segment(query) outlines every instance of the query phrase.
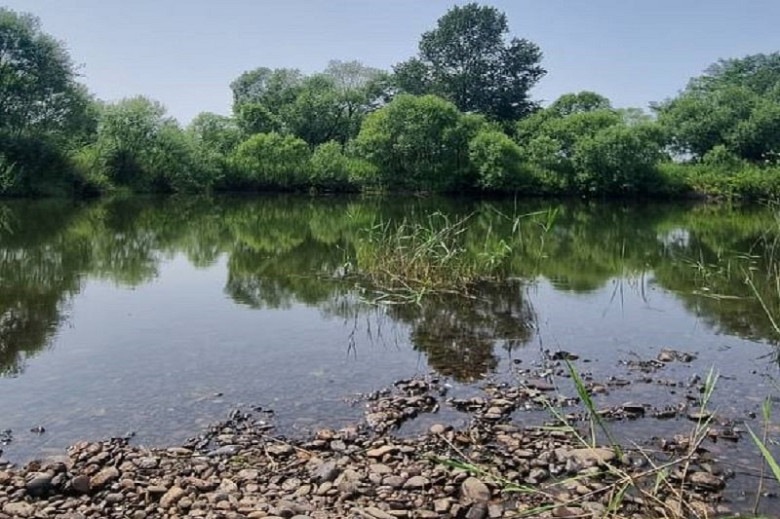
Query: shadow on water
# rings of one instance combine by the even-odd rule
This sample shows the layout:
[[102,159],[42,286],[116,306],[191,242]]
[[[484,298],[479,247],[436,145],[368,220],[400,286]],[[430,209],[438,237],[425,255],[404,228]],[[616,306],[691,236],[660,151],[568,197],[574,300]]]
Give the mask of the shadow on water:
[[[775,310],[778,304],[776,254],[778,227],[774,208],[627,204],[465,201],[430,199],[280,198],[208,198],[134,199],[78,204],[58,202],[11,202],[0,205],[0,374],[19,375],[27,359],[45,348],[64,319],[68,303],[87,279],[108,280],[120,286],[140,286],[156,278],[160,262],[181,253],[196,267],[209,267],[223,257],[228,261],[224,292],[237,304],[256,309],[278,309],[301,303],[322,308],[323,313],[345,316],[364,303],[348,296],[356,287],[339,276],[345,264],[357,262],[356,249],[364,246],[365,230],[377,221],[421,218],[435,210],[455,217],[471,214],[465,236],[467,253],[476,254],[499,247],[510,252],[501,258],[507,282],[483,284],[474,298],[431,296],[417,304],[390,307],[389,317],[410,326],[413,347],[425,353],[432,368],[458,380],[478,380],[496,367],[495,345],[511,350],[529,341],[533,331],[533,311],[523,287],[539,277],[551,281],[558,290],[586,293],[602,288],[612,280],[650,275],[654,283],[676,294],[686,307],[717,331],[749,339],[776,342],[777,338],[759,302],[744,279],[750,272],[758,291]],[[553,209],[555,220],[547,226],[532,214]]]

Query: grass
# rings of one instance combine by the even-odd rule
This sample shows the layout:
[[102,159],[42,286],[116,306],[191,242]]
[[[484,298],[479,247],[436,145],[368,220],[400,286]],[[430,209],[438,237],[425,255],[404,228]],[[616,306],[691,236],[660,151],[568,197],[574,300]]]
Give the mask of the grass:
[[[518,512],[517,517],[534,517],[558,508],[579,506],[588,501],[601,501],[605,507],[603,518],[622,519],[636,512],[628,511],[627,495],[638,496],[646,503],[640,510],[644,517],[654,517],[667,519],[706,518],[707,512],[697,508],[696,497],[690,493],[688,476],[702,444],[708,436],[713,414],[709,411],[718,380],[718,374],[712,369],[705,380],[699,403],[701,417],[689,433],[684,451],[666,460],[659,460],[649,451],[633,445],[630,451],[634,456],[641,456],[646,468],[637,468],[617,462],[600,463],[598,477],[605,485],[589,493],[562,500],[558,498],[561,488],[585,477],[579,474],[562,478],[537,486],[520,484],[469,460],[467,456],[452,446],[462,459],[437,459],[438,463],[468,472],[497,484],[506,493],[519,493],[533,496],[538,506]],[[547,408],[558,425],[546,427],[551,431],[562,431],[570,435],[584,448],[598,448],[596,431],[601,430],[619,461],[628,449],[616,440],[591,397],[574,365],[567,361],[568,370],[587,417],[589,434],[583,434],[569,421],[564,413],[548,402]]]
[[[361,285],[374,295],[372,302],[384,304],[399,304],[418,303],[426,296],[433,294],[471,297],[476,286],[483,283],[498,282],[506,279],[514,251],[504,238],[499,239],[490,226],[482,236],[475,237],[469,228],[470,221],[475,218],[475,212],[455,219],[440,212],[434,212],[421,220],[381,221],[363,230],[363,238],[357,242],[354,262],[346,265],[345,272],[358,278]],[[543,236],[552,229],[558,210],[551,210],[513,216],[496,212],[511,224],[512,234],[523,232],[520,225],[522,219],[531,218],[538,224]]]

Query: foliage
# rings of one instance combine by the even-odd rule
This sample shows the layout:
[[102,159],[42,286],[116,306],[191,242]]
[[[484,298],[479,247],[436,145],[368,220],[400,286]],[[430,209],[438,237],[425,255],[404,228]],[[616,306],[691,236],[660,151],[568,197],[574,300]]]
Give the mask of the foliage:
[[388,105],[367,116],[354,145],[357,153],[376,166],[381,184],[390,189],[435,190],[450,191],[464,188],[471,183],[469,178],[468,143],[476,129],[474,119],[464,117],[453,104],[435,96],[399,95]]
[[739,59],[722,60],[710,66],[701,77],[692,79],[687,88],[677,97],[656,106],[660,121],[668,130],[672,138],[672,144],[677,151],[700,159],[713,148],[720,145],[741,158],[753,162],[776,162],[780,154],[780,52],[768,55],[758,54]]
[[347,191],[356,189],[355,176],[356,160],[344,154],[342,146],[338,142],[330,141],[318,146],[314,151],[309,162],[309,183],[315,188],[328,190]]
[[243,74],[231,84],[234,94],[234,110],[239,126],[246,137],[257,133],[290,133],[315,146],[334,139],[344,144],[358,133],[363,117],[380,104],[387,95],[385,74],[378,70],[363,65],[358,61],[344,62],[334,60],[330,62],[325,71],[308,77],[293,69],[275,69],[260,68]]
[[471,163],[478,173],[478,183],[483,189],[498,191],[515,191],[529,187],[530,179],[524,165],[525,159],[519,146],[503,132],[486,128],[480,131],[469,143],[469,155]]
[[209,150],[215,152],[222,154],[226,154],[232,151],[241,141],[241,132],[235,119],[230,117],[220,115],[207,112],[204,112],[199,114],[192,120],[187,129],[194,137],[199,144]]
[[182,131],[174,120],[166,115],[165,108],[159,103],[140,96],[105,106],[100,115],[96,142],[75,155],[77,170],[87,183],[101,186],[105,184],[104,176],[112,185],[127,187],[136,191],[208,191],[219,175],[216,159],[205,147],[198,145],[193,134]]
[[231,173],[233,177],[225,178],[229,188],[271,189],[296,189],[303,186],[310,152],[306,143],[297,137],[281,135],[277,133],[255,134],[239,145],[231,156],[232,169]]
[[600,194],[624,194],[649,193],[654,191],[659,181],[656,170],[656,164],[662,159],[663,135],[657,125],[649,123],[635,126],[616,125],[605,128],[590,136],[581,139],[576,145],[573,160],[576,171],[576,181],[581,192]]
[[24,133],[28,135],[59,133],[72,131],[81,123],[89,100],[83,87],[76,82],[76,70],[63,44],[41,31],[39,20],[32,15],[19,13],[0,7],[0,132],[17,135]]
[[462,111],[480,113],[500,121],[512,121],[531,113],[537,105],[529,99],[529,91],[546,72],[539,64],[542,54],[538,46],[528,40],[516,38],[507,39],[509,28],[506,16],[496,8],[470,3],[463,6],[455,6],[438,20],[436,28],[423,34],[419,44],[419,57],[397,65],[394,69],[397,83],[402,90],[412,94],[435,94],[450,100]]

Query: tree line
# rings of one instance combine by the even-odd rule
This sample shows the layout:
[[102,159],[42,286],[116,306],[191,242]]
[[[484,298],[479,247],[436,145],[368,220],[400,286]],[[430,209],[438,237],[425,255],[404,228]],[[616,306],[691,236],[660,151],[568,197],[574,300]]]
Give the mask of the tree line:
[[293,68],[271,69],[262,67],[243,73],[230,84],[233,95],[232,116],[202,113],[184,128],[158,102],[141,96],[108,103],[96,99],[78,80],[78,72],[63,44],[45,33],[36,17],[0,7],[0,194],[13,196],[88,195],[116,192],[300,191],[414,191],[546,195],[615,196],[700,194],[752,198],[780,196],[780,52],[717,61],[672,98],[653,104],[650,111],[614,108],[608,98],[593,92],[567,93],[545,107],[531,97],[531,90],[545,74],[540,47],[530,41],[510,36],[507,16],[495,8],[472,3],[450,9],[419,39],[419,54],[385,72],[356,62],[333,61],[321,72],[307,75]]

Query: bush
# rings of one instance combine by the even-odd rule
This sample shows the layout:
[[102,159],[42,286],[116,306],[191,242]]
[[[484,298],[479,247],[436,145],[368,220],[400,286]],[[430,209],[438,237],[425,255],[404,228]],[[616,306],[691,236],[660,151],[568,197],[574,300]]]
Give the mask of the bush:
[[484,189],[502,191],[514,191],[528,186],[530,178],[524,167],[524,159],[521,150],[518,145],[502,132],[497,130],[483,129],[469,142],[469,155],[472,166],[478,173],[478,185]]
[[422,96],[400,95],[387,105],[367,116],[353,145],[357,154],[377,167],[380,183],[390,189],[453,191],[471,186],[468,141],[476,133],[475,116],[463,116],[452,103],[432,95]]
[[226,180],[228,186],[233,188],[240,187],[255,189],[297,189],[304,186],[310,153],[306,142],[296,137],[290,136],[283,136],[277,133],[261,134],[254,135],[239,145],[231,156],[230,160],[231,168],[230,175]]
[[633,194],[651,191],[659,185],[659,178],[655,167],[662,157],[662,137],[658,128],[650,123],[635,126],[617,125],[602,129],[592,136],[583,138],[577,142],[573,159],[576,172],[576,182],[582,192],[593,194]]
[[338,142],[330,141],[317,146],[312,155],[309,164],[309,181],[311,186],[319,189],[341,191],[350,190],[354,188],[351,177],[351,160],[343,152],[342,147]]

